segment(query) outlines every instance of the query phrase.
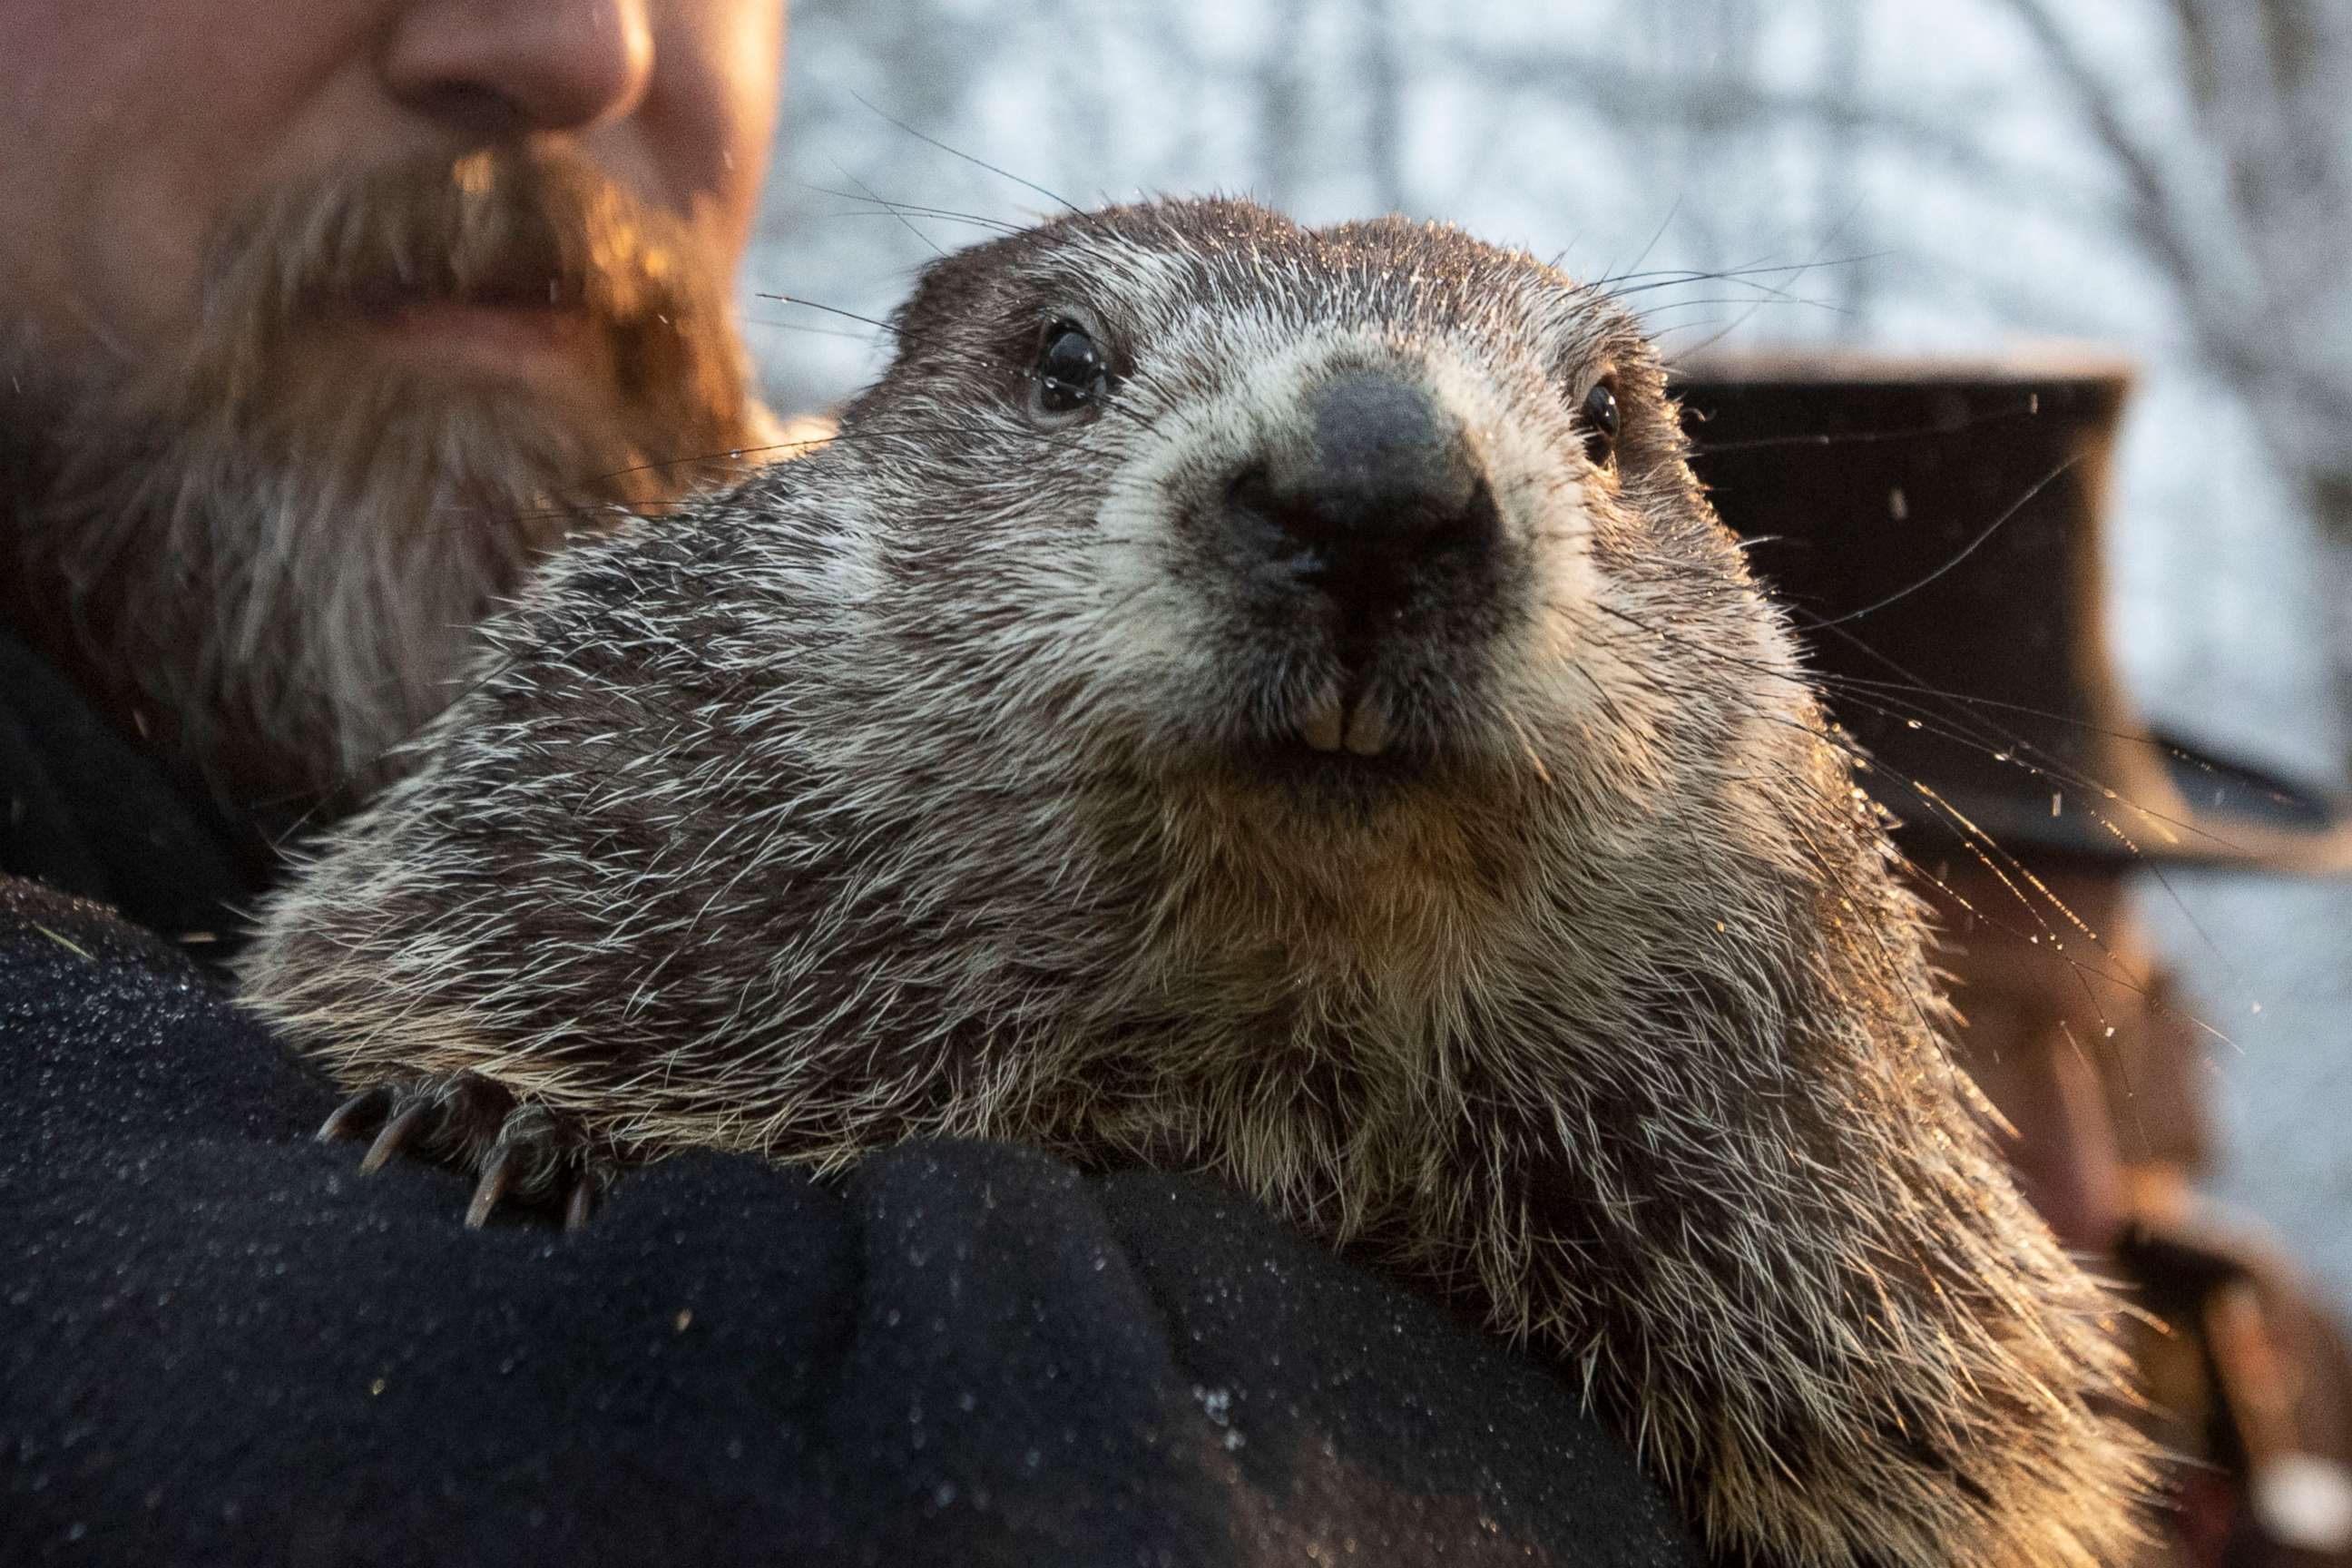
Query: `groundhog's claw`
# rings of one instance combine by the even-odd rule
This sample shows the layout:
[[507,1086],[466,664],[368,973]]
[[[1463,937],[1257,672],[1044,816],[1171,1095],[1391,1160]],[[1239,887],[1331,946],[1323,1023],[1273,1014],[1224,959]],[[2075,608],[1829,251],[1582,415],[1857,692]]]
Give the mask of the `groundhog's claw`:
[[[468,1227],[479,1228],[486,1224],[501,1198],[506,1195],[516,1173],[527,1157],[517,1143],[506,1142],[496,1148],[483,1170],[464,1217]],[[610,1171],[593,1161],[583,1161],[566,1186],[562,1210],[562,1224],[567,1232],[583,1229],[593,1214],[596,1194],[610,1178]]]
[[465,1215],[465,1223],[470,1228],[480,1228],[485,1225],[506,1190],[514,1162],[514,1151],[511,1146],[502,1145],[495,1150],[483,1168]]
[[430,1107],[426,1102],[417,1101],[405,1105],[384,1122],[362,1161],[361,1170],[363,1174],[373,1173],[383,1167],[403,1146]]
[[564,1227],[568,1232],[583,1229],[592,1216],[595,1201],[596,1181],[591,1174],[584,1173],[574,1184],[565,1202]]
[[320,1127],[315,1136],[320,1142],[332,1142],[359,1135],[359,1125],[373,1122],[390,1101],[391,1090],[385,1086],[375,1086],[352,1096],[341,1104]]
[[598,1195],[614,1176],[614,1162],[576,1125],[541,1105],[518,1102],[510,1091],[486,1079],[462,1073],[446,1078],[370,1086],[346,1100],[323,1122],[317,1135],[322,1142],[373,1135],[360,1169],[371,1174],[404,1150],[477,1172],[478,1179],[464,1216],[468,1226],[483,1226],[503,1200],[535,1205],[561,1197],[564,1226],[575,1230],[586,1225]]

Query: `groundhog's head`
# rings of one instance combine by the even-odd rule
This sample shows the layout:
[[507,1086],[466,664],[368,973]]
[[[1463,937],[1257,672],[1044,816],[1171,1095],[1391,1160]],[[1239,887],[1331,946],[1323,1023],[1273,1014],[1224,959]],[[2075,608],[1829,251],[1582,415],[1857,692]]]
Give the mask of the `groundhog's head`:
[[1574,752],[1672,745],[1676,693],[1726,685],[1723,658],[1780,661],[1778,644],[1759,645],[1750,597],[1735,553],[1698,496],[1654,352],[1607,293],[1450,229],[1389,219],[1310,231],[1247,204],[1210,201],[1128,207],[1069,217],[939,261],[897,319],[899,361],[845,422],[849,440],[876,448],[909,504],[880,506],[882,565],[918,576],[942,655],[1052,688],[1074,721],[1101,724],[1160,762],[1202,762],[1292,787],[1375,799],[1441,769],[1578,770]]

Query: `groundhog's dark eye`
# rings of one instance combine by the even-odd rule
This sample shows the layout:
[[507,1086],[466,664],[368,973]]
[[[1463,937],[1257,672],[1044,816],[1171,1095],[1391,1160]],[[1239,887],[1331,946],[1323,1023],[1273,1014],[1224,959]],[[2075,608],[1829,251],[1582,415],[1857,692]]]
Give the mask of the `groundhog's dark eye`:
[[1048,324],[1041,335],[1038,355],[1033,373],[1033,402],[1035,412],[1048,423],[1067,424],[1097,408],[1108,392],[1108,363],[1103,350],[1085,327],[1068,319],[1057,319]]
[[1611,381],[1605,378],[1592,385],[1584,397],[1581,407],[1581,420],[1586,455],[1596,467],[1608,467],[1612,460],[1621,424],[1619,405]]

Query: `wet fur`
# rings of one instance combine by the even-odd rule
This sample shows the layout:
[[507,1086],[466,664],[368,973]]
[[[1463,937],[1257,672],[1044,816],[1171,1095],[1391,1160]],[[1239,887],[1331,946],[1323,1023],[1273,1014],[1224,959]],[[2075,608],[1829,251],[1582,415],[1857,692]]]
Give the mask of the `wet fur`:
[[[493,657],[399,784],[271,908],[245,994],[350,1085],[477,1073],[629,1159],[708,1143],[832,1170],[886,1142],[936,1133],[1020,1138],[1087,1163],[1133,1159],[1214,1171],[1313,1230],[1484,1301],[1494,1327],[1560,1356],[1717,1545],[1785,1562],[2051,1565],[2116,1560],[2142,1477],[2101,1297],[2014,1194],[1945,1049],[1920,920],[1767,605],[1691,479],[1654,356],[1617,306],[1526,258],[1395,220],[1307,233],[1241,204],[1199,203],[1077,216],[941,261],[898,319],[900,357],[823,454],[563,558],[492,629]],[[1501,591],[1489,604],[1443,604],[1379,658],[1402,763],[1360,786],[1271,777],[1248,759],[1287,740],[1338,668],[1312,630],[1257,616],[1202,516],[1235,463],[1286,435],[1297,388],[1338,366],[1414,376],[1472,429],[1507,524]],[[1113,405],[1092,424],[1046,433],[1027,418],[1023,374],[1044,313],[1087,311],[1123,356]],[[1612,470],[1583,462],[1576,400],[1604,368],[1616,374],[1625,428]]]

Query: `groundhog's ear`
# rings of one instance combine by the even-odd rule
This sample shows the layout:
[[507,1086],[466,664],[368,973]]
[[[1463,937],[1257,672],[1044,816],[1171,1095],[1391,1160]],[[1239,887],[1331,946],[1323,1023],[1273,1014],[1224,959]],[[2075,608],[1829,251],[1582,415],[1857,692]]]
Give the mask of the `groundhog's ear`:
[[946,255],[925,265],[917,275],[912,293],[891,312],[886,326],[891,338],[892,361],[883,375],[858,394],[841,413],[844,426],[856,424],[874,405],[887,403],[915,366],[927,363],[934,367],[971,355],[975,330],[982,331],[1004,310],[1004,280],[1016,265],[1009,254],[1024,237],[1016,236]]
[[1017,271],[1015,254],[1027,237],[1016,236],[955,251],[926,264],[918,274],[914,290],[889,318],[897,352],[902,355],[917,345],[942,345],[954,340],[975,321],[988,321],[1000,309],[1004,279]]

